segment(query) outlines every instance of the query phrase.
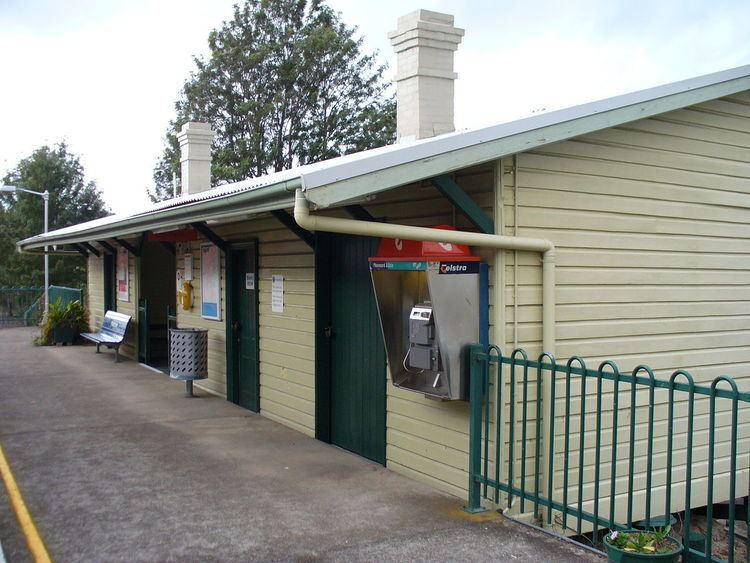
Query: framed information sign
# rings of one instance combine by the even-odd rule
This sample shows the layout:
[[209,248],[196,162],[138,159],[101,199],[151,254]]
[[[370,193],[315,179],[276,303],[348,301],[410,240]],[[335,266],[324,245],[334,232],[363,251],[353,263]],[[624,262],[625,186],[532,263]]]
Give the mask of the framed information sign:
[[201,314],[203,318],[215,320],[220,320],[221,316],[220,305],[220,257],[218,247],[212,244],[203,244],[201,247],[201,261],[200,265],[201,281]]
[[129,253],[127,249],[121,247],[117,249],[116,268],[117,300],[125,302],[129,302]]

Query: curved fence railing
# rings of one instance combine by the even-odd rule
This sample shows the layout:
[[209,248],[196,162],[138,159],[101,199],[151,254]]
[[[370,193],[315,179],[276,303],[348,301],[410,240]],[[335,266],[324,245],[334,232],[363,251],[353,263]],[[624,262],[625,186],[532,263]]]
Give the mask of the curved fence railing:
[[[624,374],[613,361],[600,362],[596,369],[588,368],[584,359],[575,356],[562,365],[547,353],[532,361],[522,348],[505,357],[498,347],[473,345],[470,352],[471,388],[469,510],[481,510],[487,503],[512,515],[524,516],[561,534],[583,536],[598,546],[607,531],[673,525],[672,534],[682,538],[688,556],[707,561],[734,560],[738,523],[750,524],[750,512],[747,508],[750,485],[750,393],[740,391],[735,380],[724,375],[705,383],[696,381],[690,372],[678,369],[668,378],[657,378],[652,369],[643,364]],[[722,545],[715,545],[716,519],[724,520]],[[743,531],[745,549],[749,549],[747,531]]]

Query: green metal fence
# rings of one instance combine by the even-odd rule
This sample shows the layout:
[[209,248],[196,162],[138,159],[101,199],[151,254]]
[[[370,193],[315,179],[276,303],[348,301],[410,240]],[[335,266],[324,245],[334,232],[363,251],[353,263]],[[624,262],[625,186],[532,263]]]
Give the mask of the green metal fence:
[[[750,523],[747,506],[750,483],[750,393],[740,391],[733,378],[719,375],[710,384],[698,385],[689,371],[677,370],[667,379],[658,379],[651,368],[642,364],[629,373],[621,373],[616,363],[609,360],[590,370],[583,359],[575,356],[562,365],[546,353],[533,362],[521,348],[505,357],[496,346],[472,345],[470,352],[471,401],[468,511],[478,511],[488,503],[512,515],[523,515],[565,535],[585,535],[598,546],[607,530],[657,527],[676,520],[675,534],[680,533],[689,560],[721,561],[719,553],[735,561],[736,522]],[[727,520],[725,546],[714,545],[715,516]],[[690,530],[699,523],[705,527],[703,538]],[[744,546],[750,554],[747,538]]]
[[73,301],[79,301],[83,304],[83,289],[79,289],[61,286],[51,285],[49,288],[49,295],[50,303],[56,303],[59,299],[64,306]]
[[[25,287],[23,288],[0,288],[0,326],[32,326],[38,324],[44,312],[44,287]],[[83,290],[79,289],[52,285],[49,289],[50,304],[59,301],[64,305],[76,300],[83,302]]]
[[26,315],[27,310],[36,302],[43,293],[43,288],[35,287],[11,287],[9,288],[0,288],[0,327],[7,326],[22,326],[30,324],[30,322]]
[[[59,302],[64,306],[76,300],[84,304],[83,297],[83,290],[79,289],[61,286],[51,285],[49,288],[49,299],[51,304]],[[32,303],[24,313],[25,326],[30,326],[38,324],[42,317],[44,312],[44,292],[42,287],[42,292],[38,299]]]

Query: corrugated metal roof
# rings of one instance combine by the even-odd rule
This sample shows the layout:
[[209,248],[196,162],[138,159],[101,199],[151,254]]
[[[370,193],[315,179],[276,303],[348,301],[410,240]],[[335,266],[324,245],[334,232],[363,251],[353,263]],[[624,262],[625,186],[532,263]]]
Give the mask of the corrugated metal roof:
[[[308,200],[321,207],[334,205],[419,180],[598,130],[750,89],[750,65],[736,68],[556,111],[538,114],[527,118],[482,128],[456,132],[418,141],[397,144],[343,156],[213,188],[200,193],[167,200],[147,207],[135,213],[111,216],[57,230],[19,242],[20,247],[37,247],[43,242],[49,243],[94,231],[101,237],[108,226],[115,228],[139,219],[158,218],[177,209],[189,207],[198,210],[209,202],[238,197],[249,192],[260,191],[285,182],[300,181]],[[137,221],[141,230],[145,221]]]
[[[750,65],[740,67],[564,109],[538,114],[526,118],[482,128],[443,135],[407,145],[396,145],[381,153],[363,153],[363,158],[346,166],[329,166],[305,174],[303,178],[307,199],[320,207],[335,205],[349,198],[355,199],[398,186],[560,141],[591,132],[615,126],[750,89]],[[369,176],[377,172],[377,183]]]
[[32,242],[56,239],[110,225],[114,226],[129,220],[150,215],[158,215],[161,211],[198,204],[207,201],[230,197],[236,194],[248,192],[284,182],[302,178],[306,174],[312,173],[330,166],[340,166],[355,162],[374,154],[400,148],[399,144],[346,155],[328,160],[292,168],[258,177],[219,186],[194,194],[181,196],[152,204],[134,212],[126,214],[117,214],[51,231],[46,236],[42,234],[24,240],[18,243],[22,245]]

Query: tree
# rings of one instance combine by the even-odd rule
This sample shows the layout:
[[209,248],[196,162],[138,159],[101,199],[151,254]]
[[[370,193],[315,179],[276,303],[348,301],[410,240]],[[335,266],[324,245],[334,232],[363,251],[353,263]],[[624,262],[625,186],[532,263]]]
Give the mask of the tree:
[[[109,213],[94,182],[86,182],[83,169],[78,156],[70,153],[64,142],[52,147],[43,146],[19,162],[3,179],[4,184],[15,185],[35,191],[49,191],[49,227],[52,230],[105,216]],[[35,195],[19,192],[15,194],[0,193],[0,286],[42,286],[44,277],[41,256],[21,255],[15,250],[17,241],[43,232],[43,200]],[[50,260],[50,283],[75,287],[83,287],[86,282],[85,260],[81,257],[51,255]]]
[[356,29],[343,23],[338,14],[320,0],[245,0],[244,5],[235,5],[233,18],[209,34],[209,57],[195,59],[196,69],[186,81],[176,105],[176,117],[170,124],[163,153],[154,170],[154,189],[148,193],[154,202],[172,196],[172,174],[179,175],[179,149],[176,137],[179,126],[190,120],[209,122],[216,132],[212,174],[217,183],[242,180],[295,166],[384,145],[395,141],[395,101],[389,85],[383,78],[385,67],[377,64],[375,55],[362,53],[362,39],[355,36]]

